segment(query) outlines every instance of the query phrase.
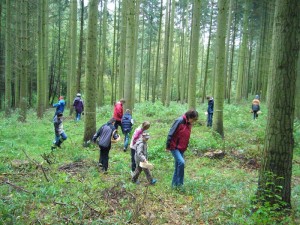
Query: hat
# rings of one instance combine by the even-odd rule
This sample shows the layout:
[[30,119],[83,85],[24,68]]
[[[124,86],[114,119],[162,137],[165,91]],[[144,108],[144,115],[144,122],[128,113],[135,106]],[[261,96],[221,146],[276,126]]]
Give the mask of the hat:
[[145,133],[145,131],[142,135],[143,138],[145,138],[149,139],[150,137],[149,133]]
[[59,100],[64,99],[64,98],[65,97],[61,96],[60,95]]
[[78,97],[81,97],[81,94],[79,93],[78,92],[76,96]]

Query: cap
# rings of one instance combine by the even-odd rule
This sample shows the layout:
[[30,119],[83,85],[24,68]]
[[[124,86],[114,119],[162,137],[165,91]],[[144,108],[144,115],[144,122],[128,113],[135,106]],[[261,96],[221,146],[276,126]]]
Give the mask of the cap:
[[76,96],[78,97],[81,97],[81,94],[79,93],[78,92]]

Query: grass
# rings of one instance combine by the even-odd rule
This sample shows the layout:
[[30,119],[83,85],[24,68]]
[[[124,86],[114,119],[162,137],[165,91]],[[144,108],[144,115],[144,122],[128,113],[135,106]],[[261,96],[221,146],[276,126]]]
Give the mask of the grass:
[[[159,103],[136,104],[133,114],[136,127],[146,120],[150,121],[149,159],[155,166],[152,174],[159,182],[153,186],[147,186],[145,175],[140,174],[141,185],[136,185],[130,182],[130,152],[123,153],[122,142],[114,144],[110,153],[109,170],[108,174],[100,174],[96,166],[99,155],[99,149],[95,144],[87,148],[82,147],[84,121],[74,122],[73,117],[65,116],[64,127],[69,138],[63,143],[62,148],[51,153],[50,147],[54,137],[52,119],[54,111],[50,109],[42,120],[37,120],[35,112],[29,110],[26,124],[18,122],[18,114],[13,114],[11,118],[5,119],[3,112],[0,118],[0,224],[127,224],[275,224],[299,224],[300,218],[300,162],[300,123],[295,121],[295,142],[292,185],[292,213],[279,219],[266,214],[257,215],[251,212],[251,200],[256,191],[258,173],[257,168],[247,164],[250,158],[259,161],[263,144],[266,122],[266,109],[256,122],[252,120],[248,104],[234,105],[225,105],[224,116],[225,140],[220,139],[205,126],[205,104],[199,107],[200,120],[193,128],[189,148],[186,153],[185,187],[177,191],[171,188],[171,182],[173,170],[173,157],[165,149],[166,136],[174,120],[185,112],[187,105],[172,103],[169,108],[165,108]],[[111,117],[112,108],[107,106],[97,110],[97,129]],[[223,159],[212,159],[202,156],[206,151],[224,149],[227,153]],[[43,154],[48,156],[53,164],[48,164],[43,158]]]

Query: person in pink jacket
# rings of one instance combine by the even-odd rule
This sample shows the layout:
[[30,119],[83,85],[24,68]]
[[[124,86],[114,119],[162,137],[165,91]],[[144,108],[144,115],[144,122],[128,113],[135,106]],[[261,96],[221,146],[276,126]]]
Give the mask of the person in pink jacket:
[[131,174],[133,175],[134,172],[136,168],[135,156],[136,150],[136,144],[138,140],[142,137],[143,132],[149,129],[150,127],[150,122],[146,121],[145,120],[142,124],[142,125],[135,129],[135,130],[130,143],[131,155]]
[[122,126],[121,122],[123,114],[123,105],[126,101],[124,99],[120,99],[120,101],[115,104],[114,107],[113,117],[115,120],[116,121],[114,125],[117,130],[119,125],[120,126],[122,127]]

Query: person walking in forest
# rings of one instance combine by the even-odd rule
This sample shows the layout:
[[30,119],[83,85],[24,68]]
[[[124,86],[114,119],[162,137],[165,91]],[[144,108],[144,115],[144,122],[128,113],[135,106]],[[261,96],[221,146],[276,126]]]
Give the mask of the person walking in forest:
[[132,136],[131,143],[130,141],[131,157],[131,174],[132,176],[136,168],[135,156],[136,150],[136,144],[138,140],[139,139],[140,139],[143,133],[144,132],[150,128],[150,122],[146,121],[145,121],[137,128],[136,128]]
[[185,166],[184,153],[187,149],[190,137],[192,125],[198,118],[198,112],[195,110],[189,110],[183,115],[175,120],[168,134],[166,144],[166,150],[170,151],[174,157],[175,163],[175,168],[172,181],[172,187],[179,187],[183,185],[184,179],[184,168]]
[[254,120],[258,118],[258,113],[260,110],[260,104],[259,95],[256,95],[252,102],[252,108],[251,112],[253,113],[253,118]]
[[206,98],[208,101],[207,116],[207,127],[212,127],[213,118],[214,106],[214,101],[213,97],[209,96],[206,97]]
[[56,104],[53,104],[53,107],[57,108],[56,109],[54,116],[55,116],[59,113],[57,112],[63,113],[64,111],[64,110],[66,103],[63,96],[61,96],[60,95],[59,100]]
[[117,140],[120,138],[116,132],[116,130],[114,126],[116,120],[112,118],[105,124],[101,126],[95,134],[92,139],[94,143],[99,137],[98,143],[100,150],[100,154],[98,166],[102,168],[102,172],[106,173],[108,169],[109,153],[111,146],[112,140]]
[[58,147],[60,148],[62,143],[67,139],[67,136],[65,132],[64,133],[63,124],[63,113],[61,112],[57,112],[57,116],[56,114],[53,120],[55,135],[55,140],[51,148],[51,150],[52,150]]
[[81,94],[79,93],[78,92],[73,102],[73,106],[76,113],[75,120],[78,121],[81,119],[81,115],[84,110],[84,103],[82,99],[81,98]]
[[137,165],[132,177],[132,182],[139,184],[138,177],[143,170],[150,185],[156,184],[157,180],[152,178],[150,171],[148,168],[143,168],[140,166],[140,162],[146,163],[147,164],[148,163],[147,158],[148,160],[148,154],[147,150],[148,146],[147,141],[149,140],[150,136],[148,133],[142,133],[142,137],[137,141],[136,146],[135,160]]
[[123,103],[124,105],[126,101],[124,99],[120,99],[120,101],[115,104],[114,107],[113,117],[115,120],[116,121],[114,126],[115,126],[116,129],[118,129],[118,125],[119,126],[123,127],[122,126],[121,122],[123,114]]
[[129,142],[129,133],[130,133],[132,129],[133,121],[131,114],[131,111],[128,109],[126,109],[125,113],[122,117],[121,123],[122,125],[122,131],[125,136],[124,141],[124,152],[126,152]]

